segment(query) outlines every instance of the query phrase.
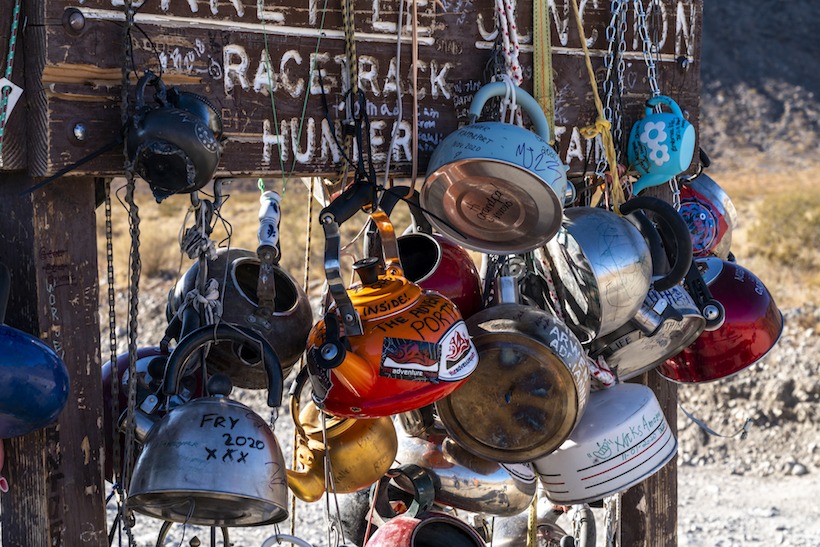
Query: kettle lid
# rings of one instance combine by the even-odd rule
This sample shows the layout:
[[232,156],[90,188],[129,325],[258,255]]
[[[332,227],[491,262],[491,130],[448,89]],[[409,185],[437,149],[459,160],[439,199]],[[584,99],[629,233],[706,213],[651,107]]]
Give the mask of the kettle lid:
[[377,260],[372,258],[368,258],[358,261],[354,264],[354,268],[360,276],[362,282],[348,289],[348,293],[355,309],[363,320],[377,319],[395,314],[404,310],[419,300],[423,292],[420,286],[410,281],[401,275],[396,275],[389,273],[382,274],[378,272],[379,264]]

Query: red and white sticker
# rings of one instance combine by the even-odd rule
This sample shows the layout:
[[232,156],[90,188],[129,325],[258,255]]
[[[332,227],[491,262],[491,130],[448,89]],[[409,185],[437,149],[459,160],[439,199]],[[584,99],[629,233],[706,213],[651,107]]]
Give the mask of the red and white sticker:
[[464,379],[474,370],[478,362],[478,354],[463,321],[458,321],[450,327],[438,343],[391,337],[384,337],[379,375],[389,378],[436,383],[440,381],[454,382]]

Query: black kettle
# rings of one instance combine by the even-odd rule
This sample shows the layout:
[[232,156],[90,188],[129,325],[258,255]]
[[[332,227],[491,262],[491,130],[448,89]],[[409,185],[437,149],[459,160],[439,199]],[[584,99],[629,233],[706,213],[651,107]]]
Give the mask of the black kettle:
[[[174,88],[167,89],[160,77],[149,70],[138,81],[136,92],[136,110],[127,127],[127,151],[136,172],[147,181],[158,203],[173,194],[193,192],[205,186],[213,177],[220,160],[222,148],[222,122],[216,109],[202,97],[192,93],[178,91]],[[149,85],[155,88],[154,105],[145,105],[145,89]]]

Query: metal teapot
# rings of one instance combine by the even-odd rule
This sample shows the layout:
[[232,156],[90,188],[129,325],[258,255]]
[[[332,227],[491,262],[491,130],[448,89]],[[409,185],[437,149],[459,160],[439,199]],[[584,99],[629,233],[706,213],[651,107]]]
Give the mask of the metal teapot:
[[495,294],[499,303],[483,310],[470,318],[467,323],[480,357],[477,369],[463,387],[436,403],[439,418],[452,439],[471,453],[493,461],[522,463],[529,462],[552,452],[567,438],[584,412],[590,389],[589,373],[581,344],[569,328],[555,316],[539,308],[518,304],[517,279],[512,276],[503,276],[497,279]]
[[[150,185],[155,198],[159,202],[171,195],[196,191],[204,186],[212,179],[220,160],[221,144],[218,138],[221,133],[221,124],[215,111],[203,119],[203,109],[197,101],[188,97],[177,102],[180,106],[173,105],[168,99],[167,89],[159,76],[147,71],[138,82],[136,90],[136,110],[127,127],[126,143],[129,159],[134,162],[135,171]],[[145,89],[149,84],[156,88],[155,105],[151,106],[145,105]],[[215,133],[212,127],[220,127],[219,135]],[[188,105],[193,111],[182,107]]]
[[[277,440],[267,423],[249,408],[228,398],[232,386],[225,375],[215,375],[207,384],[212,395],[192,400],[172,410],[152,426],[143,440],[143,448],[136,462],[129,491],[128,506],[139,512],[168,521],[213,526],[248,526],[275,523],[287,519],[287,486],[284,459]],[[272,408],[279,407],[282,395],[282,375],[277,356],[268,343],[251,332],[232,326],[222,324],[200,327],[183,338],[169,357],[162,390],[168,395],[176,393],[188,361],[208,344],[220,341],[246,343],[249,338],[259,343],[268,380],[267,404]]]
[[423,289],[405,278],[400,264],[393,228],[387,216],[378,209],[370,215],[380,233],[386,271],[381,274],[379,258],[371,257],[354,264],[362,282],[347,290],[342,281],[339,268],[339,236],[337,219],[347,219],[354,213],[342,209],[354,203],[353,211],[358,210],[359,202],[348,202],[344,194],[342,208],[336,209],[333,203],[320,214],[327,241],[325,270],[330,292],[335,304],[315,326],[308,337],[307,359],[315,402],[319,408],[335,416],[357,418],[386,416],[426,406],[456,390],[477,366],[478,355],[459,311],[447,298],[435,292]]
[[[457,547],[485,547],[485,543],[477,530],[466,523],[448,514],[429,510],[433,507],[435,486],[433,479],[423,468],[412,464],[407,464],[391,470],[370,491],[374,497],[373,506],[378,515],[379,529],[365,542],[365,547],[436,547],[440,546]],[[401,490],[413,492],[405,513],[397,514],[391,504],[391,479],[401,486]]]
[[564,223],[557,236],[540,249],[538,255],[546,275],[550,276],[558,292],[558,304],[569,326],[584,344],[598,337],[611,333],[633,318],[640,308],[651,286],[658,290],[666,290],[683,279],[691,263],[692,257],[689,231],[681,216],[671,205],[657,198],[639,197],[628,201],[619,208],[623,216],[641,210],[650,211],[663,218],[674,231],[677,251],[670,271],[661,277],[653,279],[653,273],[658,273],[658,264],[654,264],[648,239],[653,236],[643,225],[604,209],[588,207],[573,207],[566,210]]
[[415,426],[424,411],[432,412],[431,406],[419,411],[400,414],[395,419],[400,431],[396,462],[401,465],[414,464],[426,470],[433,479],[435,487],[434,499],[437,504],[471,512],[505,516],[511,516],[523,512],[531,503],[537,487],[536,475],[529,464],[504,464],[478,457],[466,451],[451,439],[443,428],[433,420],[423,428]]
[[505,95],[509,90],[504,82],[486,84],[475,94],[469,111],[470,125],[463,126],[449,135],[437,146],[430,159],[424,185],[420,193],[420,202],[432,225],[440,232],[466,248],[501,255],[528,252],[544,244],[555,235],[561,224],[561,214],[568,186],[566,173],[568,169],[550,144],[550,129],[542,109],[530,95],[520,88],[515,88],[516,100],[533,123],[535,133],[512,124],[493,122],[475,123],[488,99]]
[[0,324],[0,438],[8,438],[24,435],[53,423],[66,405],[68,398],[70,385],[68,371],[65,364],[53,349],[34,336],[9,326]]
[[[303,353],[308,334],[313,325],[313,317],[309,300],[303,289],[286,270],[276,264],[271,264],[275,289],[274,311],[266,317],[259,317],[257,313],[260,303],[256,287],[261,264],[256,252],[245,249],[219,249],[213,259],[207,262],[208,277],[225,284],[222,297],[223,309],[220,321],[255,331],[274,347],[286,377]],[[236,387],[258,389],[266,387],[266,374],[260,365],[261,356],[257,344],[226,341],[214,345],[209,352],[207,362],[209,371],[227,374]],[[200,273],[199,263],[195,262],[179,280],[169,294],[166,314],[169,322],[186,301],[186,295],[197,287],[197,279]]]
[[332,490],[337,493],[351,493],[368,487],[381,478],[393,463],[397,448],[397,436],[392,420],[388,417],[373,419],[340,418],[328,415],[324,416],[325,424],[323,436],[322,413],[311,401],[300,411],[300,394],[308,376],[307,369],[302,369],[291,389],[290,407],[296,430],[296,453],[298,461],[305,467],[304,471],[287,470],[288,485],[295,495],[303,501],[314,502],[321,498],[326,488],[325,460],[329,457],[332,476]]

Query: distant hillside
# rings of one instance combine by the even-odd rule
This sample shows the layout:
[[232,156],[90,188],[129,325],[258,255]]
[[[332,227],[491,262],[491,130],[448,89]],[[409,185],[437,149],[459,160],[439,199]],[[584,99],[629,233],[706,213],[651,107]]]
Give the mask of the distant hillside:
[[816,164],[820,158],[820,11],[820,2],[809,0],[705,0],[701,67],[702,93],[700,128],[703,146],[716,162],[715,168],[725,168],[753,161],[770,163],[771,168],[786,164],[801,165]]

